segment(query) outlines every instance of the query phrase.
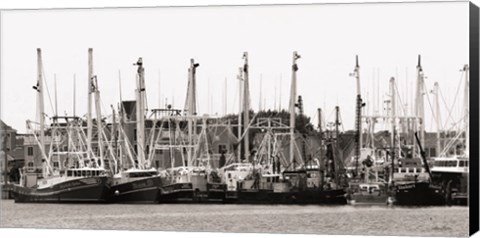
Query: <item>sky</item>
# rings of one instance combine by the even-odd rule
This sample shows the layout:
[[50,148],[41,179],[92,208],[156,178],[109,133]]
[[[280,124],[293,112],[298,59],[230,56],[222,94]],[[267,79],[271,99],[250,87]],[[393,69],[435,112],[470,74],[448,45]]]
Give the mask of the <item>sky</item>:
[[[292,57],[293,51],[298,51],[302,58],[298,60],[297,91],[303,98],[306,113],[316,125],[316,108],[322,108],[328,121],[334,120],[332,113],[336,104],[340,107],[344,130],[352,129],[354,125],[356,82],[350,75],[355,66],[355,55],[359,56],[362,93],[370,114],[383,111],[381,104],[387,91],[390,77],[395,77],[402,102],[412,108],[416,73],[417,55],[421,54],[428,90],[432,89],[434,82],[438,82],[448,108],[456,103],[454,117],[460,115],[462,97],[454,99],[462,76],[460,70],[468,61],[468,2],[446,2],[438,3],[343,4],[282,6],[179,7],[120,9],[46,10],[21,10],[1,12],[1,81],[1,119],[22,133],[26,131],[25,123],[27,119],[36,120],[36,96],[32,87],[36,82],[36,48],[42,48],[45,77],[50,95],[45,95],[46,114],[53,117],[54,97],[54,77],[57,83],[59,115],[73,114],[73,78],[76,77],[76,115],[84,116],[86,111],[88,60],[88,48],[93,48],[94,72],[98,79],[104,114],[111,114],[110,105],[120,101],[119,78],[122,86],[121,94],[124,100],[134,100],[135,76],[135,63],[139,57],[143,58],[148,99],[147,106],[151,109],[167,103],[177,108],[183,108],[185,98],[189,64],[192,57],[201,65],[197,70],[198,110],[200,114],[213,114],[236,113],[238,109],[238,69],[243,63],[242,56],[244,51],[248,51],[250,67],[250,92],[252,108],[257,111],[262,100],[263,108],[288,107]],[[429,132],[435,129],[429,102],[425,99],[426,128]],[[449,112],[442,104],[442,117],[444,121]],[[227,90],[224,97],[225,81]]]

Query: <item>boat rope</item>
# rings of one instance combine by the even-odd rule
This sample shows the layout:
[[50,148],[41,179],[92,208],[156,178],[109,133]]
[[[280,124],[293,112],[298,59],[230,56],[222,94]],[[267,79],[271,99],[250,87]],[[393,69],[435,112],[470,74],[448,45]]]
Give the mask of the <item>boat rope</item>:
[[447,110],[449,114],[445,122],[444,128],[446,128],[448,123],[450,119],[453,120],[453,109],[455,108],[455,104],[458,97],[461,86],[464,71],[462,71],[459,81],[454,99],[451,107],[448,107],[446,101],[444,97],[441,88],[440,90],[440,94]]
[[42,77],[45,84],[45,87],[49,101],[52,112],[55,112],[52,101],[48,87],[47,79],[46,76],[43,64],[42,65],[42,76],[44,77]]

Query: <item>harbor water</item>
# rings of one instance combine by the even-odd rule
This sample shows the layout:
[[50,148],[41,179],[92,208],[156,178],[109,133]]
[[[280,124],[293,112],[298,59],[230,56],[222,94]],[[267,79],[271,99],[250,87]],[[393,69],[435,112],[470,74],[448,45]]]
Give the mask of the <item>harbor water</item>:
[[92,204],[17,204],[10,200],[1,200],[1,227],[16,228],[57,228],[80,229],[181,231],[237,232],[278,233],[291,233],[341,235],[387,235],[460,237],[467,236],[469,224],[468,207],[390,207],[372,206],[364,207],[342,206],[323,206],[313,205],[309,206],[281,205],[202,205],[192,204],[164,205],[160,204],[152,205]]

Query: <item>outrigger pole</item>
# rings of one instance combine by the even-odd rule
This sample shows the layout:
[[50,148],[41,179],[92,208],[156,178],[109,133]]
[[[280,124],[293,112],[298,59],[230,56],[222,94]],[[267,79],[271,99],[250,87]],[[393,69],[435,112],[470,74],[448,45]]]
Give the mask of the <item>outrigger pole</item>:
[[143,64],[141,56],[134,65],[138,66],[137,70],[137,74],[136,105],[136,120],[137,136],[136,134],[137,140],[137,155],[138,165],[139,169],[145,169],[145,161],[146,163],[145,156],[145,119],[144,115],[145,109],[144,102],[145,92],[144,71]]
[[290,159],[290,163],[294,163],[294,157],[295,135],[295,111],[297,92],[296,77],[296,73],[298,70],[297,61],[300,57],[300,55],[295,51],[293,52],[292,69],[292,77],[291,82],[290,101],[289,107],[290,119],[290,149],[289,153]]
[[243,99],[243,108],[244,114],[243,114],[244,133],[245,134],[244,143],[245,160],[248,162],[250,158],[249,139],[249,137],[248,132],[250,119],[249,118],[250,103],[249,90],[249,79],[248,58],[248,53],[244,51],[243,56],[244,61],[243,72],[243,79],[244,85],[243,90],[244,88]]
[[363,104],[361,96],[360,77],[359,71],[360,69],[358,58],[358,55],[356,55],[356,65],[354,69],[354,72],[349,75],[355,77],[357,86],[356,110],[356,116],[355,123],[356,135],[355,142],[356,140],[355,149],[355,177],[358,177],[359,163],[360,155],[360,151],[362,143],[362,108],[364,104]]

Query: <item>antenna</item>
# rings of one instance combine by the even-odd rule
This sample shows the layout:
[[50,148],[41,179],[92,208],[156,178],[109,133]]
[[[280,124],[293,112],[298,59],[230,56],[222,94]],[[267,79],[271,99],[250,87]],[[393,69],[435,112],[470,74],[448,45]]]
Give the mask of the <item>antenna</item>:
[[76,74],[74,74],[73,77],[73,115],[75,118],[76,114]]
[[124,101],[123,100],[122,97],[122,93],[121,78],[121,73],[119,69],[118,74],[119,79],[118,77],[119,83],[119,92],[120,102]]
[[223,99],[224,103],[224,115],[228,114],[227,113],[227,95],[226,97],[227,93],[227,77],[225,77],[224,86],[224,101]]
[[57,100],[58,102],[57,97],[57,87],[56,74],[54,74],[54,86],[55,94],[54,92],[55,100],[55,117],[59,116],[58,115],[58,104]]
[[161,83],[160,78],[160,70],[158,70],[158,108],[161,108],[162,106],[162,94],[160,92],[162,91],[162,87],[160,81]]
[[263,101],[262,96],[262,74],[260,74],[260,80],[259,85],[260,83],[259,96],[259,111],[263,110],[262,109],[262,99]]

